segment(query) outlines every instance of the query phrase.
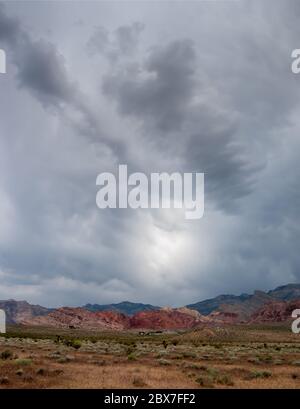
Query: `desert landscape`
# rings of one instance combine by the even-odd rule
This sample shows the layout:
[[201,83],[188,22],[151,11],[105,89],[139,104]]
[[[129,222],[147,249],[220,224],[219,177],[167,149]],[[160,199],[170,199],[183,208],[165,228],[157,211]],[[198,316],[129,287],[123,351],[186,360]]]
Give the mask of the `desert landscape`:
[[126,302],[107,306],[89,304],[83,307],[50,309],[12,300],[0,301],[0,307],[6,311],[8,323],[7,332],[0,337],[0,388],[289,388],[300,388],[300,336],[291,332],[291,312],[300,306],[299,295],[300,285],[290,284],[268,292],[256,292],[252,295],[232,296],[221,296],[194,304],[194,309],[187,306],[180,308],[161,308],[150,305]]
[[9,327],[8,333],[0,337],[0,388],[7,388],[300,388],[300,340],[298,335],[292,334],[288,326],[266,326],[235,326],[208,328],[179,332],[141,334],[137,332],[88,332],[72,330],[59,330],[31,327],[26,328],[15,326]]

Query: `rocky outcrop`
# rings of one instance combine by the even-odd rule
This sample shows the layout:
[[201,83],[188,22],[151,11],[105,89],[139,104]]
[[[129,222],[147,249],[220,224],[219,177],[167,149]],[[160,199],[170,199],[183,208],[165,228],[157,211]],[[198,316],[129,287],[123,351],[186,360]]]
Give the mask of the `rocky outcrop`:
[[155,311],[151,311],[141,312],[136,314],[131,318],[130,323],[131,328],[147,329],[160,330],[165,330],[184,329],[193,328],[203,323],[207,323],[208,319],[200,314],[196,311],[191,311],[186,308],[182,309],[163,308],[163,309]]
[[267,322],[271,323],[282,322],[287,321],[292,319],[291,314],[296,309],[300,309],[300,300],[294,300],[296,301],[283,302],[285,301],[272,302],[265,305],[257,311],[252,315],[249,321],[251,323],[267,323]]
[[37,305],[32,305],[25,301],[6,300],[4,301],[0,301],[0,309],[4,310],[6,314],[6,319],[8,324],[16,324],[24,322],[22,321],[30,320],[37,316],[42,316],[46,315],[53,310]]
[[128,328],[129,324],[129,317],[123,314],[113,311],[95,312],[91,312],[81,308],[73,308],[66,307],[57,309],[45,316],[41,316],[31,319],[22,321],[22,324],[27,325],[35,325],[48,327],[65,328],[77,329],[98,330],[104,329],[115,330],[122,330]]

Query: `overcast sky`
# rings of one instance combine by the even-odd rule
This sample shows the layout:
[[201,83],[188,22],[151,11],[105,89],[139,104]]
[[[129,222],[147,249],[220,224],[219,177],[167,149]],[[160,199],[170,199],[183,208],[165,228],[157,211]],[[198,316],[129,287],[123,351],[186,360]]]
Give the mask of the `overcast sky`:
[[[242,1],[139,1],[122,2],[78,1],[1,2],[0,11],[0,46],[7,54],[7,75],[0,75],[0,299],[16,298],[48,306],[119,302],[125,300],[138,301],[161,305],[180,306],[224,293],[251,292],[256,289],[267,290],[282,284],[300,281],[300,188],[300,77],[291,72],[291,51],[300,47],[300,1]],[[98,209],[96,205],[96,177],[101,172],[115,172],[120,163],[128,164],[129,172],[205,172],[205,214],[201,220],[185,220],[180,210],[136,210]]]

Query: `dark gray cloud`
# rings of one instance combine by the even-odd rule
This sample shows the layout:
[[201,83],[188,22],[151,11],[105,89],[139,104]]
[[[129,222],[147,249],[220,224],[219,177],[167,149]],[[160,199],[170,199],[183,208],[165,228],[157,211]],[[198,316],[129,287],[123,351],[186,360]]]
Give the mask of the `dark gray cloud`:
[[138,45],[139,37],[144,28],[143,24],[139,22],[136,22],[129,26],[121,26],[116,29],[115,34],[116,40],[118,44],[120,51],[125,55],[131,54],[134,50],[135,51]]
[[74,86],[69,82],[64,63],[63,57],[59,55],[54,45],[47,41],[41,40],[37,41],[33,41],[28,34],[21,26],[18,20],[12,18],[7,15],[2,4],[0,10],[0,41],[7,45],[7,47],[18,70],[17,78],[21,87],[25,87],[35,94],[44,104],[58,105],[62,102],[67,101],[74,95]]
[[67,74],[64,66],[63,57],[58,54],[54,46],[50,43],[43,41],[39,41],[28,45],[28,47],[23,50],[21,60],[18,64],[19,68],[18,77],[21,87],[29,87],[43,103],[56,105],[69,100],[74,96],[74,87],[68,80]]
[[80,89],[67,71],[64,58],[55,45],[48,41],[42,38],[37,40],[32,38],[31,33],[25,30],[17,19],[8,16],[3,5],[0,9],[0,23],[2,30],[0,33],[0,42],[7,46],[8,52],[17,69],[17,76],[18,86],[27,90],[46,108],[50,108],[51,111],[60,111],[63,120],[68,121],[74,128],[76,132],[84,133],[89,139],[104,144],[117,154],[121,154],[125,149],[122,141],[113,140],[104,133],[100,123],[100,119],[98,114],[89,103],[88,98]]
[[248,161],[242,147],[234,146],[238,130],[238,121],[233,112],[226,110],[218,100],[212,101],[203,97],[208,93],[202,78],[197,71],[197,57],[193,40],[186,39],[175,41],[169,44],[151,49],[144,63],[140,65],[136,64],[134,70],[126,64],[117,68],[115,72],[111,72],[104,78],[103,85],[104,92],[114,99],[121,114],[135,117],[142,124],[144,136],[159,147],[163,146],[165,154],[173,155],[176,151],[182,158],[182,168],[186,171],[203,172],[207,173],[206,184],[206,193],[212,195],[211,199],[216,199],[219,206],[229,208],[234,207],[236,198],[249,194],[257,167]]
[[[103,83],[103,88],[106,93],[116,98],[119,109],[122,114],[133,115],[144,121],[150,121],[152,125],[160,131],[172,131],[181,127],[184,120],[194,93],[195,81],[195,52],[191,40],[180,40],[163,47],[158,47],[151,51],[146,61],[142,67],[134,66],[128,66],[122,67],[114,73],[107,75]],[[153,134],[153,139],[157,136]]]

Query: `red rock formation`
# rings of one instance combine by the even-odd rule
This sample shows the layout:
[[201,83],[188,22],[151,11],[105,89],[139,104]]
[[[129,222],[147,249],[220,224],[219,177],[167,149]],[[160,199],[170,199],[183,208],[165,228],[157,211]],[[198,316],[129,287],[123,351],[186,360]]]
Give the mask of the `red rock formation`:
[[76,328],[96,330],[97,329],[104,329],[121,330],[127,328],[129,323],[129,318],[123,314],[111,311],[99,312],[91,312],[81,308],[71,308],[66,307],[57,309],[45,316],[41,316],[21,322],[26,325],[32,325],[47,326],[61,328]]
[[210,321],[211,322],[227,324],[234,324],[239,322],[240,321],[240,317],[239,313],[224,311],[215,311],[217,312],[212,312],[208,317]]
[[285,302],[284,301],[272,302],[265,305],[257,311],[252,315],[249,321],[251,323],[277,322],[283,322],[293,318],[291,316],[293,310],[300,308],[300,300]]
[[[207,316],[201,315],[198,311],[189,309],[185,307],[176,309],[168,308],[163,308],[158,310],[138,312],[131,317],[116,311],[103,311],[95,312],[87,310],[83,308],[72,308],[66,307],[57,309],[49,312],[36,307],[35,314],[43,314],[36,317],[26,304],[24,308],[18,307],[17,322],[26,325],[33,325],[49,327],[94,330],[125,330],[130,329],[163,330],[192,329],[193,328],[221,326],[228,324],[231,325],[246,321],[242,318],[245,316],[244,309],[240,312],[236,305],[231,310],[223,311],[216,311]],[[288,302],[280,301],[275,301],[264,305],[254,312],[246,322],[251,323],[278,322],[283,322],[291,318],[292,310],[300,308],[300,301],[292,301]]]
[[167,330],[176,329],[182,329],[193,328],[202,323],[207,322],[207,318],[201,316],[197,311],[193,311],[186,309],[163,309],[154,311],[150,311],[140,312],[134,315],[130,320],[130,328],[149,329],[158,330],[169,329]]
[[185,329],[197,327],[198,325],[207,323],[211,321],[211,318],[202,316],[199,312],[185,308],[176,309],[168,308],[164,308],[159,310],[139,312],[131,317],[115,311],[107,311],[93,312],[80,308],[71,308],[65,307],[54,310],[45,316],[34,317],[30,319],[26,319],[21,322],[25,325],[32,325],[47,326],[61,328],[78,328],[82,329],[99,330],[108,329],[113,330],[136,329],[168,330],[173,329]]

